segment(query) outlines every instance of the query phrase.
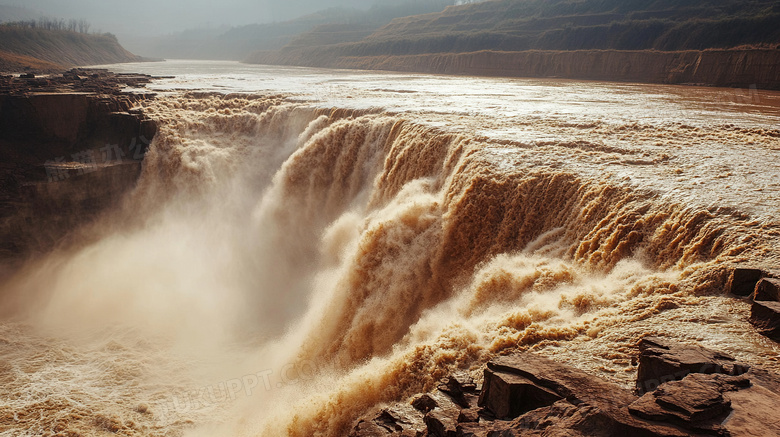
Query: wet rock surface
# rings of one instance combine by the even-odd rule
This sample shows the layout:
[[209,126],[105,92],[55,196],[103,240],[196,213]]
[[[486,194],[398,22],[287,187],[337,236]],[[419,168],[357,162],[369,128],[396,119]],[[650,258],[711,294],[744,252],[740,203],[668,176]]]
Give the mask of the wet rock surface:
[[750,381],[742,376],[735,377],[719,374],[709,375],[697,373],[692,373],[681,380],[665,383],[652,393],[648,393],[629,406],[629,411],[639,417],[650,420],[675,423],[687,428],[707,432],[715,432],[719,430],[720,424],[731,411],[731,401],[724,393],[731,391],[736,391],[750,386]]
[[38,77],[29,73],[24,77],[0,76],[0,242],[0,264],[13,263],[29,254],[49,250],[66,234],[118,201],[123,193],[133,187],[140,173],[143,157],[157,130],[156,123],[148,118],[136,107],[141,100],[153,98],[153,94],[136,94],[122,91],[127,87],[142,87],[153,78],[143,75],[123,75],[95,69],[73,69],[61,75]]
[[[436,391],[415,396],[411,400],[368,413],[357,421],[350,435],[355,437],[378,436],[451,436],[455,437],[532,436],[679,436],[717,435],[722,436],[780,435],[780,421],[771,409],[780,404],[780,378],[774,374],[742,365],[726,355],[693,345],[682,345],[654,338],[641,341],[640,362],[655,364],[662,360],[663,365],[645,369],[672,371],[670,378],[643,394],[630,391],[569,366],[525,352],[499,357],[487,364],[481,389],[470,384],[460,393],[451,389],[452,381],[463,380],[462,374],[447,377]],[[694,364],[705,367],[692,368]]]
[[752,294],[758,281],[766,275],[766,273],[759,269],[751,268],[735,268],[731,273],[726,286],[727,290],[732,294],[745,297]]
[[749,365],[737,362],[734,358],[726,354],[691,345],[682,345],[657,337],[648,337],[641,340],[639,344],[640,353],[637,380],[637,391],[642,392],[653,391],[665,382],[680,380],[692,373],[740,375],[751,369]]
[[756,284],[754,293],[753,293],[752,297],[754,301],[772,301],[776,302],[780,301],[780,280],[771,278],[763,278]]
[[507,372],[495,371],[488,369],[485,373],[485,383],[480,398],[480,406],[486,408],[496,417],[502,419],[512,419],[528,411],[551,405],[562,398],[553,391],[537,385],[532,381],[522,376]]
[[51,93],[78,92],[94,93],[116,95],[127,95],[121,91],[127,87],[139,88],[144,86],[152,80],[152,76],[141,74],[124,74],[114,73],[104,69],[75,68],[61,74],[51,74],[37,75],[33,73],[27,73],[19,76],[9,75],[0,75],[0,95],[22,95],[32,92],[47,92]]
[[759,332],[776,341],[780,341],[780,302],[774,301],[754,301],[751,310],[750,322],[754,325]]
[[752,301],[751,314],[749,320],[758,332],[776,341],[780,341],[780,280],[776,272],[768,272],[754,268],[734,268],[725,287],[730,293],[748,299]]

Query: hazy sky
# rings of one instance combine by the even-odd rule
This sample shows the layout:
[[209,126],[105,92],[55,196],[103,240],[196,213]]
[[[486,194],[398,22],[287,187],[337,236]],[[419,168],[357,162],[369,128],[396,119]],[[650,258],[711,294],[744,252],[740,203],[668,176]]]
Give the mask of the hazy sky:
[[237,25],[284,20],[333,6],[349,6],[367,8],[372,4],[373,0],[119,0],[0,0],[0,4],[21,6],[39,11],[51,16],[68,19],[72,18],[85,19],[92,23],[92,29],[115,33],[120,36],[144,34],[149,35],[158,35],[195,27],[229,25]]

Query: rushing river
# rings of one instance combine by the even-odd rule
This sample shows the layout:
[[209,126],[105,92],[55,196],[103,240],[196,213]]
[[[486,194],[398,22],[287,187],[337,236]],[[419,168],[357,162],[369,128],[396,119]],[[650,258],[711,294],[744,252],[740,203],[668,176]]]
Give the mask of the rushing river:
[[483,78],[275,67],[222,62],[177,61],[110,66],[111,70],[168,76],[137,92],[156,92],[159,98],[144,102],[144,112],[161,123],[137,186],[120,207],[89,227],[96,241],[35,260],[6,285],[4,293],[20,296],[18,317],[0,324],[0,435],[250,436],[344,436],[355,418],[380,403],[397,401],[432,387],[452,369],[468,369],[479,379],[481,366],[494,355],[517,349],[532,350],[629,387],[635,377],[636,340],[650,334],[693,342],[729,353],[750,364],[780,371],[779,345],[755,333],[747,321],[749,304],[723,295],[728,266],[743,264],[780,268],[780,92],[559,80]]

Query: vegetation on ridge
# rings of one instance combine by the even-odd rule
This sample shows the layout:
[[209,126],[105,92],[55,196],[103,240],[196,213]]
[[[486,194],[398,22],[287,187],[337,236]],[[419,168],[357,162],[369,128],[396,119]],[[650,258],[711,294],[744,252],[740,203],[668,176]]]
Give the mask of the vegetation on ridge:
[[[33,62],[23,62],[24,58],[17,57],[29,57],[48,63],[57,64],[64,67],[83,65],[108,64],[141,60],[140,58],[127,51],[120,45],[115,36],[109,33],[99,34],[88,34],[89,26],[83,22],[48,21],[42,22],[52,24],[42,26],[40,21],[35,22],[9,23],[0,25],[0,52],[6,52],[17,56],[16,61],[22,60],[22,64],[31,68],[41,68]],[[13,63],[9,56],[1,56],[0,61],[6,61],[3,70],[13,69]]]
[[[593,50],[597,49],[678,51],[780,43],[780,2],[765,0],[656,0],[652,1],[626,0],[495,0],[450,7],[439,13],[398,18],[360,41],[328,46],[334,56],[372,56],[470,52],[485,50],[512,51],[539,50]],[[301,47],[290,45],[279,53],[292,52]]]
[[82,20],[63,20],[42,19],[0,24],[0,69],[8,71],[30,68],[50,70],[57,67],[65,67],[136,61],[141,59],[124,49],[119,43],[114,35],[108,33],[98,34],[89,34],[90,24]]

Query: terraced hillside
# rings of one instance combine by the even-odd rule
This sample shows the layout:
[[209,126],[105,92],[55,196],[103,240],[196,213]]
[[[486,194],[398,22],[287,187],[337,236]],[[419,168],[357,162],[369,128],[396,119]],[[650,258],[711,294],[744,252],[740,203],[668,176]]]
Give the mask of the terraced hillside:
[[[778,71],[777,57],[780,41],[780,2],[766,0],[740,1],[687,0],[681,1],[661,0],[646,2],[635,0],[495,0],[448,7],[442,12],[398,18],[362,39],[347,41],[327,37],[327,28],[318,28],[318,34],[305,34],[278,51],[254,53],[246,62],[324,67],[380,69],[440,73],[547,77],[554,76],[589,79],[630,80],[669,83],[703,83],[727,86],[755,85],[774,89],[780,86],[780,77],[755,77],[758,66],[764,71]],[[724,69],[713,74],[695,71],[703,57],[710,63],[708,50],[729,52],[716,58],[737,62],[720,66]],[[665,68],[651,77],[633,77],[632,70],[645,70],[641,65],[658,62],[659,55]],[[577,59],[581,66],[561,65],[561,59]],[[566,52],[577,52],[576,56],[561,55]],[[336,28],[332,32],[343,32],[344,28]],[[480,61],[489,58],[489,64]]]
[[682,1],[592,0],[579,1],[557,0],[498,0],[447,8],[443,13],[400,18],[395,20],[359,43],[344,49],[351,55],[402,54],[488,50],[520,51],[525,50],[591,50],[595,49],[640,50],[651,49],[669,51],[732,47],[780,42],[780,3],[766,0],[740,1],[686,0]]

